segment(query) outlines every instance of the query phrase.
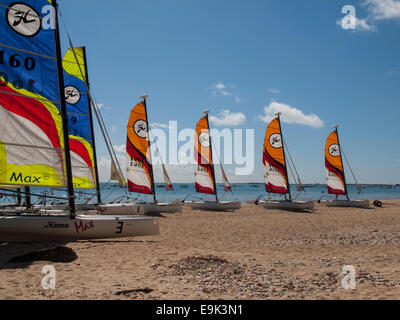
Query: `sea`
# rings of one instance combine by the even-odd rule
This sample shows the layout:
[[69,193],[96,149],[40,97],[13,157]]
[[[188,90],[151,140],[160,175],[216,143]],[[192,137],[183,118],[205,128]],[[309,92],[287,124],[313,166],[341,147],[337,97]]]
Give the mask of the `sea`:
[[[261,183],[240,183],[232,185],[232,192],[225,192],[223,184],[218,184],[217,187],[219,200],[224,201],[232,201],[232,200],[244,202],[249,201],[267,199],[268,195],[265,190],[265,185]],[[194,184],[174,184],[174,191],[166,191],[163,184],[156,184],[156,197],[159,202],[170,202],[176,200],[188,201],[197,200],[215,200],[215,196],[211,195],[205,195],[196,193]],[[355,200],[361,199],[378,200],[384,200],[400,198],[400,185],[362,185],[362,193],[358,193],[356,185],[348,185],[349,198]],[[102,190],[102,202],[121,202],[140,201],[153,202],[153,196],[143,195],[129,192],[125,189],[113,184],[105,184],[101,184]],[[326,185],[318,184],[305,185],[305,191],[300,193],[295,185],[291,186],[292,199],[296,200],[326,200],[335,198],[328,194]],[[53,203],[66,202],[66,190],[43,188],[38,188],[32,187],[30,192],[36,196],[32,196],[32,203],[36,204],[43,203],[49,204]],[[95,190],[75,190],[77,202],[96,203]],[[15,197],[8,192],[0,191],[0,204],[9,203],[15,203]],[[270,197],[273,199],[279,199],[283,197],[278,195]],[[59,199],[51,199],[56,196]]]

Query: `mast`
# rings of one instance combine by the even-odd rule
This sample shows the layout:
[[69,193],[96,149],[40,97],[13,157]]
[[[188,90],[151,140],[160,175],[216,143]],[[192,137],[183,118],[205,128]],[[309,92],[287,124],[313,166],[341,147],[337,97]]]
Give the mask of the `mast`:
[[[92,105],[88,94],[88,109],[90,122],[92,141],[93,154],[94,160],[95,174],[96,184],[97,200],[98,204],[102,204],[100,185],[98,170],[97,156],[96,149],[94,130],[93,122]],[[82,47],[83,51],[84,67],[86,72],[85,74],[85,78],[87,89],[88,93],[90,89],[89,77],[88,74],[88,70],[86,54],[86,47]]]
[[285,168],[285,174],[288,187],[288,190],[289,200],[292,201],[292,199],[290,187],[289,178],[287,168],[286,158],[285,151],[283,136],[281,123],[280,118],[281,114],[280,112],[276,114],[276,115],[278,119],[281,135],[282,143],[283,154],[284,158]]
[[345,191],[347,199],[349,200],[349,198],[347,184],[346,180],[344,167],[342,154],[342,150],[339,137],[338,130],[339,126],[337,125],[336,125],[334,126],[337,136],[338,142],[340,154],[341,163],[343,170],[343,180],[345,187]]
[[217,203],[219,201],[217,192],[217,188],[215,176],[215,172],[214,165],[212,149],[212,141],[210,132],[209,117],[208,118],[209,111],[205,111],[204,114],[206,115],[207,125],[209,133],[210,149],[210,154],[212,162],[211,168],[214,188],[215,192],[216,199]]
[[57,64],[60,98],[61,114],[63,121],[64,148],[66,163],[67,184],[69,200],[69,204],[71,217],[74,220],[76,212],[75,203],[75,197],[74,193],[71,160],[69,139],[68,120],[67,115],[67,111],[65,99],[63,72],[61,52],[60,39],[59,29],[58,14],[58,5],[56,0],[52,1],[54,7],[55,13],[56,28],[55,33],[55,40],[56,52]]
[[148,121],[147,108],[147,103],[146,101],[148,97],[149,96],[145,95],[141,97],[144,101],[145,114],[146,118],[146,122],[148,134],[148,146],[150,161],[150,170],[151,184],[151,188],[153,195],[155,205],[157,202],[155,188],[154,177],[153,166],[151,156],[151,146],[149,136],[150,129]]

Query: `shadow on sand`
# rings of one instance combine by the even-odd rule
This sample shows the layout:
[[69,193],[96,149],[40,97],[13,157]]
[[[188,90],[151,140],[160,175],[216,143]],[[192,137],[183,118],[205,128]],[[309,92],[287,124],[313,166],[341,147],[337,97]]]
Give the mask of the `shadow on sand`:
[[21,269],[29,267],[33,262],[40,261],[46,261],[56,263],[68,263],[76,260],[78,257],[74,251],[70,248],[65,246],[68,242],[49,242],[47,243],[0,243],[0,270],[13,269]]

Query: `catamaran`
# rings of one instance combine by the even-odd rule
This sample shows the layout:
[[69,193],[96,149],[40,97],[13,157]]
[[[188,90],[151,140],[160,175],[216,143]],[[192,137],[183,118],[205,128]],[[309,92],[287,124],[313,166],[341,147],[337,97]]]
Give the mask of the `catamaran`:
[[[216,199],[215,201],[199,201],[185,202],[185,205],[197,210],[220,211],[233,211],[241,208],[241,202],[237,201],[220,201],[218,196],[212,150],[212,144],[210,132],[209,119],[208,117],[209,111],[204,111],[205,116],[197,123],[195,138],[195,160],[197,164],[195,168],[195,183],[196,191],[199,193],[211,195],[215,195]],[[224,185],[225,191],[231,191],[231,187],[221,163],[222,176],[224,181]]]
[[[266,191],[269,195],[269,199],[266,201],[259,201],[266,209],[275,209],[292,211],[313,210],[314,208],[314,201],[293,201],[290,186],[285,150],[285,144],[283,138],[280,119],[281,113],[277,113],[275,119],[271,121],[267,128],[266,133],[263,150],[264,175],[266,183]],[[270,194],[285,195],[285,200],[270,200]],[[304,190],[304,188],[299,188],[299,190]]]
[[[132,109],[127,128],[127,143],[126,143],[128,188],[132,192],[153,196],[153,202],[137,202],[140,206],[144,214],[173,213],[181,212],[183,208],[182,202],[178,200],[171,203],[164,203],[158,202],[155,191],[154,170],[151,157],[149,133],[150,133],[147,112],[147,100],[148,96],[145,95],[140,98],[144,100],[139,103]],[[173,190],[173,187],[163,163],[163,171],[166,191]]]
[[[336,200],[322,201],[320,202],[330,207],[352,207],[367,208],[371,205],[369,200],[350,200],[348,190],[344,168],[342,154],[343,154],[339,139],[338,130],[338,126],[334,126],[335,130],[328,137],[325,148],[325,163],[327,175],[327,183],[328,193],[336,196]],[[355,180],[359,191],[361,194],[361,188],[353,174]],[[339,199],[339,196],[343,196],[347,199]],[[350,165],[349,167],[351,171]]]
[[[68,241],[153,235],[159,234],[159,227],[157,219],[138,216],[114,216],[84,215],[77,212],[75,203],[73,167],[78,163],[84,163],[85,170],[74,170],[83,174],[78,182],[93,182],[97,180],[92,171],[88,170],[91,158],[83,148],[88,149],[88,145],[77,136],[77,142],[70,143],[70,133],[68,126],[72,119],[67,112],[66,99],[77,99],[77,90],[66,87],[64,81],[58,22],[58,7],[56,1],[50,1],[54,14],[54,29],[43,25],[46,20],[41,10],[50,3],[46,0],[26,0],[22,2],[3,0],[0,6],[0,40],[0,88],[0,184],[9,187],[34,187],[67,188],[69,212],[61,211],[56,214],[32,214],[28,211],[0,211],[0,241],[6,242],[15,241]],[[73,94],[66,96],[66,91]]]

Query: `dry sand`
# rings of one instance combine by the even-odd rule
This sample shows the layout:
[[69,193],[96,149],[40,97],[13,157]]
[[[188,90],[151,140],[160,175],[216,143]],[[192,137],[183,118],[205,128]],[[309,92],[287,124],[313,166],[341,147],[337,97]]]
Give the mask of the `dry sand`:
[[[69,263],[32,262],[28,263],[7,263],[10,258],[38,249],[49,248],[49,244],[0,244],[0,299],[232,299],[400,299],[400,200],[384,201],[384,207],[367,210],[360,209],[328,208],[318,205],[314,213],[295,213],[272,211],[253,205],[246,205],[239,211],[232,213],[201,212],[185,208],[181,214],[169,215],[160,218],[161,235],[155,237],[70,243],[65,245],[76,253],[78,259]],[[52,264],[56,270],[56,290],[45,291],[41,288],[42,266]],[[346,265],[355,266],[357,273],[357,286],[355,290],[342,289],[342,268]]]

